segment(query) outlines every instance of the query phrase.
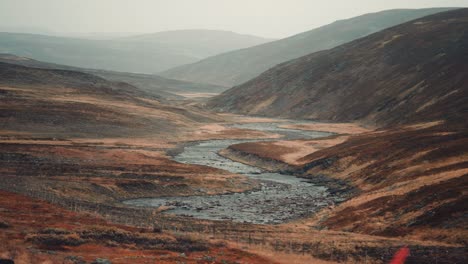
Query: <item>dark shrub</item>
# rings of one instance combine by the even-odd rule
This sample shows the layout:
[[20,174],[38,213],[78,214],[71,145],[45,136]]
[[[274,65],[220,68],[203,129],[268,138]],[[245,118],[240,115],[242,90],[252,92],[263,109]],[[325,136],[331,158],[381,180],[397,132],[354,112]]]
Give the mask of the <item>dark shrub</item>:
[[4,229],[12,227],[11,226],[8,222],[4,221],[1,221],[0,219],[0,229]]
[[60,235],[52,234],[35,234],[37,235],[32,235],[27,237],[27,241],[29,241],[35,244],[42,245],[48,247],[52,247],[73,246],[78,246],[83,244],[87,242],[81,238],[76,234],[65,235],[59,234]]

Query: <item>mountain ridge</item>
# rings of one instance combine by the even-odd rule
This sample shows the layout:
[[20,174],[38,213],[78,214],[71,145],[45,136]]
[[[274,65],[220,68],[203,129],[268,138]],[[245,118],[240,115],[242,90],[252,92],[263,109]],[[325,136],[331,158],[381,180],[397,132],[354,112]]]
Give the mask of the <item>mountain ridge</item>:
[[[85,38],[23,33],[0,32],[0,53],[10,53],[52,63],[64,64],[78,67],[151,74],[184,64],[194,62],[202,58],[231,50],[245,47],[269,41],[263,38],[232,33],[223,35],[222,40],[213,41],[219,39],[217,31],[204,31],[205,39],[190,37],[197,32],[186,31],[187,37],[182,31],[178,36],[181,40],[161,37],[157,40],[150,41],[140,40],[134,37],[103,39],[89,39]],[[189,42],[183,38],[193,40]]]
[[459,120],[466,119],[467,78],[465,73],[468,69],[468,9],[458,9],[429,16],[411,21],[331,49],[314,53],[279,65],[265,72],[258,77],[242,85],[233,88],[210,100],[207,105],[213,109],[244,114],[339,121],[360,121],[380,125],[387,125],[449,118]]
[[449,10],[454,8],[430,8],[426,9],[396,9],[366,14],[348,19],[336,21],[330,24],[282,39],[248,48],[229,52],[213,56],[191,64],[179,66],[160,73],[161,75],[169,78],[228,86],[238,85],[251,79],[268,69],[278,64],[321,50],[329,49],[353,40],[379,31],[392,26],[434,13]]

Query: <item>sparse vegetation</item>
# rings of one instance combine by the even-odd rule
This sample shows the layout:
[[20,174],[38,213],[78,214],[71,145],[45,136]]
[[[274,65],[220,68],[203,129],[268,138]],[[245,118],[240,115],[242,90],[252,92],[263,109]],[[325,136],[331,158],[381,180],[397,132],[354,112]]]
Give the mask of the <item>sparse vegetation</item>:
[[[169,80],[157,76],[78,68],[41,62],[14,55],[0,54],[0,256],[9,263],[67,263],[81,264],[206,263],[220,264],[301,263],[389,263],[396,251],[409,252],[408,263],[466,263],[467,230],[468,134],[466,109],[468,60],[468,9],[458,9],[408,22],[331,49],[311,54],[277,65],[261,75],[210,100],[189,98],[208,95],[196,90],[203,87],[219,91],[222,87]],[[302,44],[322,35],[330,47],[370,33],[359,29],[387,27],[399,20],[437,11],[433,10],[397,10],[361,16],[271,44],[293,43],[294,50],[289,47],[265,49],[266,45],[230,54],[249,54],[253,50],[265,52],[260,57],[286,49],[289,55],[304,52]],[[325,123],[286,120],[213,113],[212,109],[246,114],[362,123]],[[22,35],[22,41],[35,40],[36,44],[50,37]],[[227,83],[245,78],[230,72]],[[383,24],[367,24],[386,14]],[[180,91],[188,92],[181,101]],[[217,70],[228,70],[227,64]],[[17,34],[0,33],[10,37]]]

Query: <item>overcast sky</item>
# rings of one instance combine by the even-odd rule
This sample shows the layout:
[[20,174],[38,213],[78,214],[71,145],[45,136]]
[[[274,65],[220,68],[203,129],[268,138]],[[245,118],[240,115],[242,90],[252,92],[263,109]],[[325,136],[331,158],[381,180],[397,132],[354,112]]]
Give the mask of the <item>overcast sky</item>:
[[341,19],[353,17],[361,14],[388,9],[401,8],[448,7],[468,7],[468,0],[327,0],[323,1],[315,0],[0,0],[0,29],[16,28],[25,30],[64,33],[113,32],[129,32],[142,33],[184,29],[218,29],[273,38],[281,38],[308,30]]

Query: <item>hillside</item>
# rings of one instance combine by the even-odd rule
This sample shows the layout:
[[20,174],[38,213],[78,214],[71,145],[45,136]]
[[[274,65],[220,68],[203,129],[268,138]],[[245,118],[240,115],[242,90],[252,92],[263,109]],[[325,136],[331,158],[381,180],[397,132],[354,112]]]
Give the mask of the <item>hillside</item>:
[[[194,133],[208,129],[199,128],[223,119],[187,106],[183,108],[165,104],[154,97],[128,84],[111,82],[91,74],[67,70],[41,69],[9,64],[0,62],[0,161],[3,178],[0,189],[24,193],[36,197],[53,187],[63,199],[75,199],[92,203],[115,201],[124,197],[149,197],[158,195],[200,193],[205,191],[216,192],[250,189],[250,182],[243,177],[208,167],[181,164],[171,160],[164,154],[164,149],[174,146],[172,142],[189,138],[195,141],[212,137],[234,137],[260,134],[238,129],[219,129],[208,134]],[[72,177],[73,181],[63,182],[61,177]]]
[[[466,214],[468,197],[465,192],[468,181],[468,140],[466,128],[452,126],[443,122],[429,122],[382,130],[370,131],[353,135],[335,135],[324,139],[284,141],[251,142],[232,145],[220,154],[252,165],[261,166],[267,170],[293,174],[307,179],[319,185],[326,184],[333,187],[335,193],[347,192],[351,186],[355,190],[353,195],[344,203],[324,209],[316,215],[298,222],[312,228],[344,231],[392,237],[402,237],[425,240],[442,241],[467,245],[467,221]],[[302,129],[319,130],[324,124],[316,123],[303,126]],[[365,213],[366,221],[361,220]]]
[[67,70],[84,72],[95,75],[114,82],[124,82],[130,84],[151,95],[168,99],[178,99],[183,98],[178,94],[209,93],[220,93],[227,88],[208,84],[201,84],[169,79],[160,76],[149,74],[141,74],[100,70],[89,69],[69,66],[43,62],[10,54],[0,54],[0,62],[25,66],[34,68]]
[[[194,31],[189,30],[169,33],[159,33],[155,34],[106,40],[72,38],[30,34],[0,32],[0,53],[8,53],[32,58],[37,60],[86,68],[142,73],[154,73],[185,64],[194,62],[206,57],[214,55],[219,52],[225,52],[236,49],[243,48],[262,43],[269,40],[252,36],[248,36],[227,32],[221,34],[219,31]],[[201,35],[205,37],[192,38],[194,35]],[[192,39],[189,43],[186,39]]]
[[43,69],[33,68],[0,62],[0,93],[2,100],[0,121],[0,130],[30,132],[51,136],[81,137],[85,136],[100,137],[107,136],[144,135],[150,133],[170,134],[174,129],[211,119],[202,114],[198,115],[183,109],[167,106],[160,103],[158,98],[128,84],[119,82],[112,82],[91,74],[67,70]]
[[113,263],[142,263],[146,262],[173,263],[179,261],[198,262],[203,258],[219,258],[219,263],[241,260],[251,263],[265,263],[270,262],[256,255],[184,233],[175,235],[162,228],[154,210],[130,208],[121,203],[123,199],[177,195],[201,195],[244,191],[255,187],[256,183],[242,176],[206,166],[177,163],[164,154],[166,149],[176,147],[174,141],[197,140],[212,138],[258,136],[263,134],[239,129],[221,129],[219,125],[210,130],[211,123],[223,120],[219,117],[187,107],[183,108],[166,105],[153,96],[129,84],[112,82],[91,74],[72,70],[35,68],[0,62],[0,192],[1,200],[0,231],[0,263],[11,259],[18,263],[35,263],[39,261],[53,263],[102,263],[106,258]]
[[279,65],[267,71],[258,77],[240,86],[233,88],[210,100],[207,106],[220,111],[230,111],[243,114],[338,121],[360,121],[368,124],[387,125],[444,119],[457,123],[466,123],[468,87],[468,9],[461,9],[433,15],[419,19],[388,29],[326,51],[317,52]]
[[253,47],[226,53],[207,58],[192,64],[180,66],[161,73],[165,77],[202,83],[210,83],[229,87],[241,84],[257,76],[268,69],[280,63],[318,51],[332,48],[337,46],[395,25],[431,14],[448,10],[447,8],[433,8],[429,9],[405,10],[391,10],[359,16],[350,19],[340,20],[328,25],[299,34],[286,38]]
[[[325,209],[312,217],[295,222],[295,226],[392,237],[456,243],[466,247],[467,227],[466,217],[468,162],[467,148],[468,56],[468,9],[458,9],[425,17],[376,33],[330,50],[318,52],[280,65],[243,85],[235,87],[208,102],[213,109],[258,115],[297,118],[312,118],[335,121],[354,121],[368,125],[369,129],[357,131],[349,124],[336,124],[312,123],[300,125],[288,125],[282,127],[316,131],[333,128],[339,133],[326,138],[248,142],[232,145],[219,153],[225,157],[274,172],[290,173],[319,185],[326,184],[335,193],[347,193],[350,197],[344,202]],[[446,261],[448,263],[462,263],[462,259]]]

